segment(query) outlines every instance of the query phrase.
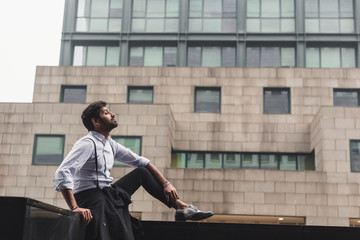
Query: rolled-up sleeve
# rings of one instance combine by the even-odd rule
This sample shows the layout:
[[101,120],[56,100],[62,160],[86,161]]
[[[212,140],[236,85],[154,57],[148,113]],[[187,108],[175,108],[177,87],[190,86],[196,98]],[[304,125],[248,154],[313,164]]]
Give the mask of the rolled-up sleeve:
[[144,157],[140,156],[133,152],[128,148],[127,148],[113,140],[112,143],[112,144],[114,151],[114,160],[117,161],[121,162],[133,167],[145,167],[150,161],[150,160]]
[[55,177],[53,180],[55,186],[54,190],[59,192],[64,189],[74,189],[74,179],[79,171],[89,158],[91,156],[93,148],[93,144],[88,140],[79,140],[73,147],[67,156],[63,161],[55,173]]

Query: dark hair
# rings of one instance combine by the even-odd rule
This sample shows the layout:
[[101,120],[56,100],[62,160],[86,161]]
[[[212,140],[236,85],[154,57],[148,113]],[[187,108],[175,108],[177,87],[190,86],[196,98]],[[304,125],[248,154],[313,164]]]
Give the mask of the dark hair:
[[94,126],[91,120],[92,118],[99,119],[100,117],[100,110],[101,108],[106,106],[107,104],[106,102],[102,101],[99,101],[92,103],[83,111],[81,116],[84,126],[90,131],[94,130]]

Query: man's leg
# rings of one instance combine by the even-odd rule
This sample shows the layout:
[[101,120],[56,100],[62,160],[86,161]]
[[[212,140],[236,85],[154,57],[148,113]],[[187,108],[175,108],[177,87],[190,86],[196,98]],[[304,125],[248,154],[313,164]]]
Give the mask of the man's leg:
[[145,190],[155,198],[162,202],[169,207],[169,208],[174,206],[167,202],[166,198],[163,191],[163,187],[159,183],[148,169],[144,167],[140,167],[135,169],[131,172],[127,174],[113,184],[112,185],[116,188],[120,188],[126,191],[130,196],[141,186],[143,186]]

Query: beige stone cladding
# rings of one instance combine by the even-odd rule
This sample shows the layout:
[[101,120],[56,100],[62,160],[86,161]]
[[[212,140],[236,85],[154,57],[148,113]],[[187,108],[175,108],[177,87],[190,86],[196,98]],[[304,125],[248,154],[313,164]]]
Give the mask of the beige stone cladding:
[[[69,152],[73,143],[87,132],[78,117],[86,104],[59,103],[61,85],[87,85],[87,103],[98,100],[104,100],[110,103],[111,110],[117,115],[120,125],[112,134],[117,135],[143,136],[142,153],[156,164],[174,184],[183,198],[203,209],[213,210],[216,214],[236,214],[290,216],[304,216],[308,225],[322,225],[349,226],[349,218],[360,218],[359,173],[350,172],[350,158],[349,141],[360,139],[359,109],[350,107],[333,107],[333,88],[360,88],[360,69],[242,68],[120,67],[37,67],[33,103],[28,104],[0,103],[1,136],[0,161],[0,194],[6,196],[27,196],[65,207],[62,197],[53,191],[52,179],[56,166],[32,166],[32,153],[35,134],[66,134],[65,155]],[[309,153],[315,151],[316,171],[291,171],[236,169],[171,169],[170,162],[172,149],[186,151],[259,152]],[[264,87],[290,88],[291,98],[291,114],[263,114],[263,91]],[[173,213],[142,190],[133,196],[132,211],[141,212],[144,219],[163,220],[173,220]],[[194,113],[194,89],[199,86],[221,87],[221,113]],[[127,104],[127,86],[154,86],[154,104]],[[116,179],[132,169],[116,167],[111,171]]]

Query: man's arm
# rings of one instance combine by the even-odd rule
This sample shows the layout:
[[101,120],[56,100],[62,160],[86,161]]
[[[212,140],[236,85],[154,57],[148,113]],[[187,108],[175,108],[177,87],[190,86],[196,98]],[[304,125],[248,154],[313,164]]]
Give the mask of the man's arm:
[[88,209],[78,207],[75,198],[71,189],[62,189],[61,192],[67,204],[72,211],[72,212],[76,212],[80,213],[83,219],[83,223],[86,225],[89,224],[89,223],[93,217],[92,216],[91,211]]
[[179,199],[177,192],[175,188],[160,172],[150,161],[146,166],[146,167],[154,176],[158,181],[164,188],[164,193],[168,202],[175,203],[177,199]]

